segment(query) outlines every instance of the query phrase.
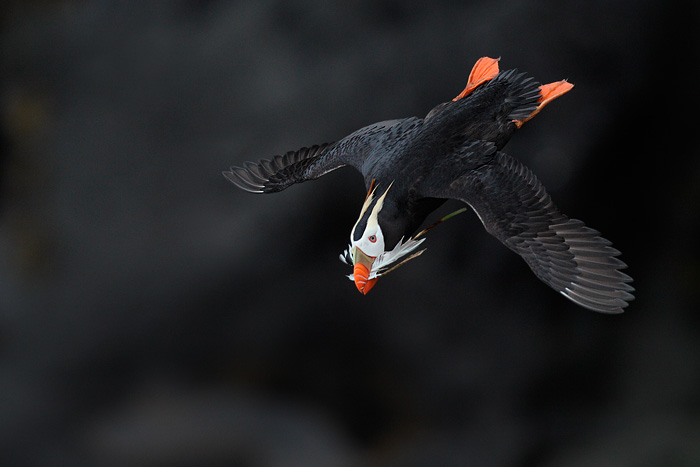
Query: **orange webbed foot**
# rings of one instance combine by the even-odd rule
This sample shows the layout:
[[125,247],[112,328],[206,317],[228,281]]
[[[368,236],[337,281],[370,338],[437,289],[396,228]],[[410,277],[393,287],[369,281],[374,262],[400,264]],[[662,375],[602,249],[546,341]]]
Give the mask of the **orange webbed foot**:
[[573,88],[573,84],[572,84],[565,80],[555,82],[551,83],[540,86],[540,103],[538,109],[542,108],[550,102],[555,99],[559,97],[569,91]]
[[559,81],[539,86],[540,94],[539,103],[537,107],[526,119],[513,121],[518,129],[526,122],[531,119],[536,115],[549,103],[572,89],[574,85],[565,80]]
[[470,73],[466,87],[458,96],[452,100],[455,101],[462,99],[474,90],[478,86],[492,79],[498,75],[499,71],[498,62],[501,59],[495,59],[488,57],[481,57],[475,64]]

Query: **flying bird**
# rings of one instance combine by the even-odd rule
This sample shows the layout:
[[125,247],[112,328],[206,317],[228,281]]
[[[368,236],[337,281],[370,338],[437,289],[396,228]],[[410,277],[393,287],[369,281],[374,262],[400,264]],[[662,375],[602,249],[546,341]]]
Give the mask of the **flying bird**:
[[381,276],[423,253],[418,248],[431,226],[414,235],[428,215],[449,199],[461,200],[474,210],[487,231],[523,258],[538,278],[576,304],[598,312],[619,313],[633,300],[631,278],[620,270],[627,267],[618,257],[620,253],[597,231],[561,213],[535,175],[520,162],[500,151],[515,132],[549,103],[572,89],[573,85],[565,80],[543,85],[515,69],[500,72],[497,59],[482,57],[474,65],[465,88],[458,96],[433,108],[424,118],[413,117],[379,122],[360,129],[336,142],[307,147],[255,163],[250,162],[223,172],[224,176],[238,187],[252,193],[276,193],[294,184],[315,179],[343,166],[350,166],[362,173],[368,191],[359,216],[351,231],[349,246],[339,257],[354,268],[351,277],[360,293],[367,294]]

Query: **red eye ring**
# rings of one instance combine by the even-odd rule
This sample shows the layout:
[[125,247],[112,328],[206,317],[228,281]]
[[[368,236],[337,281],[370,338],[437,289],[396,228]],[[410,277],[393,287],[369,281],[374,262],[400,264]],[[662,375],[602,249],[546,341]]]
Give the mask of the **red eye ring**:
[[368,238],[370,242],[375,243],[376,241],[377,240],[375,235],[370,235]]

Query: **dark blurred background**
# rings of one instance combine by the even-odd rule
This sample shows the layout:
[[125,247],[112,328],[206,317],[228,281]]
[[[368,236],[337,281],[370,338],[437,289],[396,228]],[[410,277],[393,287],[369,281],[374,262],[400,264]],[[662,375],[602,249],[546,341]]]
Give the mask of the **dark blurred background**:
[[[657,0],[459,2],[455,1],[356,1],[342,7],[319,1],[167,1],[8,1],[1,8],[2,124],[0,194],[0,466],[601,466],[700,466],[700,162],[696,137],[698,94],[697,3]],[[238,190],[220,175],[228,166],[339,138],[363,126],[383,119],[420,115],[461,92],[473,63],[482,56],[502,57],[501,69],[520,68],[544,83],[567,78],[577,86],[518,132],[505,151],[532,167],[563,211],[599,230],[621,250],[638,295],[624,315],[601,315],[576,307],[537,280],[522,261],[486,233],[474,213],[463,214],[429,233],[426,254],[384,279],[364,298],[344,275],[351,271],[339,261],[365,194],[361,176],[348,168],[272,196],[255,196]],[[448,203],[431,221],[459,206]]]

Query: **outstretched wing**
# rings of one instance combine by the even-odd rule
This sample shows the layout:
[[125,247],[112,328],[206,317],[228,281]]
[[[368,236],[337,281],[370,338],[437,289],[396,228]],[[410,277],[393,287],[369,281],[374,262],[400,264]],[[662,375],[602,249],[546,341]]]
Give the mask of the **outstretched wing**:
[[487,231],[493,235],[524,259],[538,278],[577,304],[595,311],[609,313],[620,313],[633,298],[633,288],[629,284],[633,280],[621,271],[627,266],[616,257],[621,253],[612,247],[609,241],[601,237],[599,232],[586,226],[581,221],[569,218],[558,210],[540,182],[532,172],[521,163],[505,154],[498,152],[490,162],[457,178],[441,193],[445,197],[459,199],[467,203],[476,211]]
[[290,151],[283,155],[276,156],[271,159],[263,159],[257,163],[245,162],[243,167],[231,167],[229,171],[222,172],[224,176],[236,186],[246,191],[254,193],[271,193],[280,191],[295,183],[317,178],[326,173],[345,165],[331,158],[323,156],[331,144],[324,144],[301,148],[296,151]]
[[255,163],[246,161],[241,168],[234,166],[228,171],[224,171],[223,175],[241,189],[254,193],[271,193],[280,191],[293,184],[315,179],[329,172],[344,166],[352,166],[362,173],[365,157],[378,147],[394,144],[421,119],[407,118],[376,123],[356,131],[338,142],[307,147]]

